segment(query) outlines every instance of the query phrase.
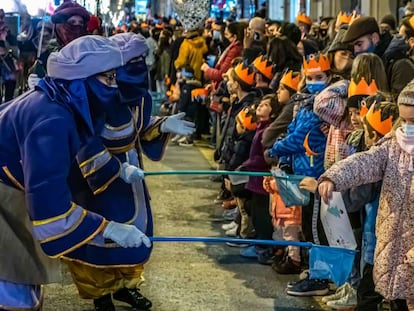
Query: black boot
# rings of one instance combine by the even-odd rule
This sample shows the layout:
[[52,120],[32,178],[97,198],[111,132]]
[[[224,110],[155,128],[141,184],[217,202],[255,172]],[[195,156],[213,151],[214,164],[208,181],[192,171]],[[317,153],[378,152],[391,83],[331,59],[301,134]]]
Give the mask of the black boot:
[[130,304],[131,306],[140,310],[150,310],[152,306],[152,302],[141,294],[138,289],[130,289],[124,288],[120,290],[113,294],[113,298],[120,301]]
[[116,311],[115,307],[112,301],[111,294],[108,294],[106,295],[94,300],[95,311]]

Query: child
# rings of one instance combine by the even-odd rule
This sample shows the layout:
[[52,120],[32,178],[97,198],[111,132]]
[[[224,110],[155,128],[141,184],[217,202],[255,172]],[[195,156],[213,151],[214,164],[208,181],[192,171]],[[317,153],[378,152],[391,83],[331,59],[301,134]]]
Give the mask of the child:
[[[373,270],[375,290],[393,303],[405,305],[405,310],[414,310],[414,285],[412,281],[414,277],[414,235],[412,224],[414,220],[413,206],[412,202],[413,192],[411,181],[414,168],[413,162],[414,150],[413,130],[414,124],[414,80],[406,86],[398,97],[399,113],[401,125],[395,130],[365,152],[355,154],[335,164],[320,177],[319,192],[324,201],[328,202],[332,195],[332,191],[340,191],[364,184],[382,180],[382,184],[376,224],[376,233],[377,239]],[[383,119],[381,110],[376,107],[370,107],[364,122],[366,142],[368,146],[381,136],[384,135],[392,122],[391,118]],[[370,123],[369,113],[372,114]]]
[[[253,140],[251,144],[249,158],[238,168],[241,170],[267,172],[269,168],[264,159],[263,153],[262,136],[264,131],[278,114],[282,107],[276,100],[276,96],[272,94],[268,94],[263,97],[256,109],[255,113],[257,120],[257,128]],[[273,227],[271,222],[271,218],[269,214],[269,196],[263,188],[263,177],[259,176],[250,176],[245,188],[251,192],[251,196],[246,202],[247,209],[250,210],[252,222],[256,235],[257,239],[262,239],[267,240],[272,239]],[[252,246],[241,251],[241,255],[245,257],[257,257],[260,263],[267,264],[272,264],[273,250],[271,247],[261,246]]]

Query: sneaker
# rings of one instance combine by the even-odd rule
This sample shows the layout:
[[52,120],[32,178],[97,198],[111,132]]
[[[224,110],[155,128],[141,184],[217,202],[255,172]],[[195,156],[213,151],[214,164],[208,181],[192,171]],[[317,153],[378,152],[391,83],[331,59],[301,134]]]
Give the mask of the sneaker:
[[301,273],[301,267],[300,265],[294,264],[290,257],[287,256],[285,260],[278,262],[280,263],[273,266],[272,264],[272,268],[279,274],[297,274]]
[[238,213],[238,209],[236,206],[236,208],[228,210],[226,210],[223,212],[223,216],[224,220],[231,221],[232,221],[237,217]]
[[241,250],[240,253],[241,256],[247,258],[257,258],[258,256],[257,252],[256,247],[257,246],[253,245],[251,246],[250,246]]
[[[229,242],[224,243],[228,246],[232,247],[245,248],[251,246],[251,244],[245,243]],[[241,239],[240,235],[235,238]]]
[[192,146],[195,144],[192,141],[187,138],[186,137],[184,141],[180,141],[178,142],[179,146],[190,147],[188,146]]
[[186,136],[181,136],[177,141],[177,143],[182,143],[186,141],[188,137]]
[[237,226],[233,228],[226,231],[225,230],[225,235],[231,237],[237,237],[237,234],[238,226]]
[[152,302],[141,294],[138,289],[131,289],[123,288],[113,294],[113,298],[116,300],[124,302],[139,310],[150,310],[152,306]]
[[299,280],[298,281],[288,282],[287,287],[287,289],[291,288],[297,284],[298,283],[305,279],[308,279],[309,277],[309,270],[305,270],[301,272],[299,276]]
[[235,222],[233,221],[228,224],[223,224],[221,228],[225,231],[232,229],[238,226],[239,225]]
[[170,141],[173,143],[178,143],[178,139],[179,141],[183,136],[177,134],[177,135],[174,136]]
[[320,300],[324,303],[326,303],[330,301],[338,300],[345,296],[347,293],[350,287],[350,283],[346,283],[341,286],[337,288],[335,293],[324,297]]
[[347,309],[355,307],[357,304],[357,293],[356,289],[355,289],[350,286],[349,287],[347,293],[341,298],[337,300],[329,301],[327,302],[327,306],[331,307],[331,308],[340,310],[343,309]]
[[286,289],[288,290],[285,292],[289,295],[296,296],[320,296],[325,295],[329,292],[328,281],[329,280],[313,279],[306,278],[306,279],[300,281],[291,287]]

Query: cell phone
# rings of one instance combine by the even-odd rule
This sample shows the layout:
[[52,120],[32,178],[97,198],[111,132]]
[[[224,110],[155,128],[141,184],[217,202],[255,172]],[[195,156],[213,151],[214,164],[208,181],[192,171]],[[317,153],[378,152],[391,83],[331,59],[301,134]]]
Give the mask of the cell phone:
[[260,39],[260,34],[258,32],[254,32],[253,37],[253,38],[255,41],[259,41]]

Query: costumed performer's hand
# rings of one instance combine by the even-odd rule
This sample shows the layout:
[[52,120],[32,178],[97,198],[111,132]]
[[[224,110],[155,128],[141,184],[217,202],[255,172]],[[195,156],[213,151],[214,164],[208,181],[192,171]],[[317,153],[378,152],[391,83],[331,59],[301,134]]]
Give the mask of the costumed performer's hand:
[[121,176],[120,176],[126,183],[130,184],[144,179],[144,171],[141,169],[126,162],[125,161],[122,165],[121,172]]
[[185,112],[180,112],[182,113],[175,114],[166,118],[161,124],[160,130],[164,133],[171,133],[179,135],[186,136],[191,134],[194,133],[195,129],[195,124],[192,122],[187,121],[183,120],[184,116],[185,116]]
[[319,194],[326,204],[328,204],[330,199],[332,198],[332,193],[334,189],[334,183],[331,181],[329,180],[325,180],[321,182],[318,187]]
[[318,183],[316,179],[311,177],[304,177],[301,181],[298,188],[306,190],[312,193],[314,193],[317,191],[318,187]]
[[39,82],[41,78],[36,74],[33,73],[28,76],[28,86],[30,90],[33,90],[35,87]]
[[134,226],[126,224],[119,223],[112,221],[110,221],[105,229],[103,233],[104,238],[110,239],[125,248],[140,247],[143,243],[147,248],[151,247],[151,242],[149,238],[142,232]]

